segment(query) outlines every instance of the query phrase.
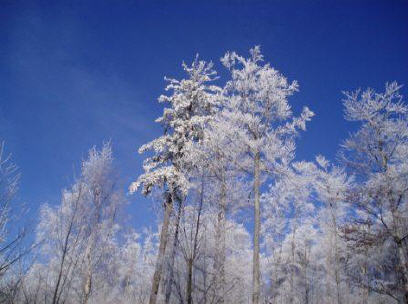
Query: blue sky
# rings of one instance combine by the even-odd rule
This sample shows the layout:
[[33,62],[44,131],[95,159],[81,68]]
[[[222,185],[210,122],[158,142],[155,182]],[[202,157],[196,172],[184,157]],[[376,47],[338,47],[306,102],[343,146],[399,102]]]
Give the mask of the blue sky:
[[[381,91],[385,82],[395,80],[408,86],[408,1],[138,1],[32,1],[2,0],[0,4],[0,134],[21,170],[22,176],[19,199],[27,204],[35,216],[41,203],[58,204],[61,189],[70,184],[89,148],[111,139],[119,170],[126,186],[140,174],[143,157],[136,154],[139,146],[160,134],[160,127],[152,121],[161,114],[162,106],[155,101],[164,89],[164,76],[182,77],[181,62],[192,60],[197,52],[204,59],[214,61],[223,81],[227,75],[218,60],[227,50],[234,50],[246,56],[253,45],[260,45],[267,61],[291,80],[299,80],[301,90],[291,100],[295,111],[299,111],[306,104],[317,114],[299,141],[297,159],[310,159],[319,152],[333,160],[340,143],[354,127],[343,120],[341,91],[370,86]],[[150,200],[135,195],[130,197],[129,213],[136,228],[149,224],[155,215],[150,206]],[[404,86],[403,93],[407,95],[408,89]]]

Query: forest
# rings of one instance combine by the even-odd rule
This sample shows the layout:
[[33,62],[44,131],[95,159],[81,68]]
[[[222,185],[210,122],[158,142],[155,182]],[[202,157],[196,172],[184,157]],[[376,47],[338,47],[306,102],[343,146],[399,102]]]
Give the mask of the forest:
[[[0,167],[0,303],[14,304],[109,304],[177,303],[190,304],[242,303],[263,304],[341,304],[408,303],[408,106],[400,92],[402,85],[390,81],[381,89],[366,88],[343,92],[343,116],[355,129],[339,145],[336,159],[329,161],[323,154],[316,155],[314,162],[296,158],[296,145],[316,114],[305,105],[300,113],[293,110],[290,99],[300,89],[297,81],[288,79],[265,59],[258,45],[244,55],[229,51],[220,59],[224,70],[218,75],[212,61],[205,61],[197,55],[192,62],[182,64],[184,79],[166,78],[165,93],[158,98],[164,113],[154,122],[161,126],[163,134],[138,148],[144,158],[142,174],[123,187],[116,166],[114,142],[106,141],[90,148],[71,184],[62,189],[59,202],[42,205],[34,226],[25,226],[13,210],[20,208],[15,198],[18,192],[21,172],[7,148],[6,141],[1,144]],[[130,197],[137,192],[147,197],[158,219],[152,227],[138,230],[128,227],[123,219],[123,211]]]

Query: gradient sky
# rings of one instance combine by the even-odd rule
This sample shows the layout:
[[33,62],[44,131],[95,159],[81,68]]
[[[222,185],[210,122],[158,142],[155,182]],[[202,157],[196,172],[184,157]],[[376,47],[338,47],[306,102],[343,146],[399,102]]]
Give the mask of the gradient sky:
[[[226,74],[218,59],[228,50],[234,50],[245,56],[253,45],[260,45],[266,60],[291,80],[299,80],[301,90],[290,100],[296,113],[306,104],[317,114],[298,142],[297,158],[311,160],[318,152],[333,160],[340,144],[354,127],[343,119],[340,91],[369,86],[382,91],[385,82],[395,80],[408,86],[408,1],[162,1],[34,1],[0,0],[0,136],[6,143],[22,173],[19,200],[24,202],[31,208],[31,215],[35,216],[41,203],[58,204],[62,187],[69,186],[89,148],[111,139],[118,167],[126,188],[140,173],[143,157],[136,153],[140,145],[160,135],[161,127],[152,121],[161,114],[162,108],[155,100],[163,92],[165,75],[178,78],[183,76],[180,64],[184,60],[190,63],[197,52],[204,60],[213,60],[221,76],[220,84],[224,83]],[[138,194],[129,197],[131,203],[128,208],[136,228],[154,223],[155,214],[150,207],[151,201]],[[402,91],[407,96],[408,90],[405,86]]]

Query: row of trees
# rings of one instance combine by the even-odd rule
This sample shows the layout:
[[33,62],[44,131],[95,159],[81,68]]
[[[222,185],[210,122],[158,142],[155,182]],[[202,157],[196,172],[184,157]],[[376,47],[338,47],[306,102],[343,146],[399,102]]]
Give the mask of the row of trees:
[[[81,175],[70,188],[63,190],[61,204],[54,206],[43,205],[36,233],[35,248],[10,254],[0,251],[0,262],[9,261],[7,271],[0,272],[2,293],[0,300],[6,303],[206,303],[408,303],[408,196],[408,106],[403,103],[398,83],[387,83],[384,93],[376,93],[371,89],[344,93],[345,119],[358,123],[358,129],[342,143],[337,160],[334,164],[319,154],[313,162],[295,160],[296,140],[314,115],[306,106],[298,116],[294,115],[288,100],[298,89],[298,82],[290,82],[280,73],[263,60],[259,47],[254,47],[247,59],[231,51],[220,60],[230,73],[230,78],[222,87],[212,64],[196,58],[191,65],[182,64],[187,77],[181,80],[169,79],[166,89],[169,93],[158,98],[166,106],[161,117],[155,120],[163,126],[163,135],[140,148],[141,153],[150,153],[143,166],[144,172],[130,187],[130,193],[140,190],[143,194],[152,196],[164,214],[158,226],[135,233],[119,216],[127,199],[117,182],[110,143],[98,150],[93,148],[82,165]],[[2,163],[9,183],[1,183],[11,194],[18,180],[12,166]],[[1,245],[11,238],[3,237]]]

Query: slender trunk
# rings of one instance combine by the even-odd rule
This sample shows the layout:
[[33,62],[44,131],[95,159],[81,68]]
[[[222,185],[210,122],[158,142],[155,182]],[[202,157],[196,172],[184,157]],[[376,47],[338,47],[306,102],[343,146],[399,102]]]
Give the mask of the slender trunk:
[[290,287],[291,289],[290,294],[289,303],[293,303],[294,301],[294,281],[295,261],[295,249],[296,251],[295,237],[297,228],[295,223],[294,227],[293,228],[291,246],[291,258],[290,277]]
[[334,239],[334,251],[335,266],[334,264],[335,270],[334,268],[335,274],[336,288],[337,294],[336,292],[337,298],[337,304],[341,304],[341,300],[340,279],[340,264],[338,243],[337,228],[337,223],[334,209],[333,204],[330,204],[331,209],[332,225],[332,231]]
[[187,302],[188,304],[192,304],[192,283],[193,275],[192,277],[194,263],[197,256],[199,247],[198,246],[198,239],[201,220],[201,214],[203,205],[204,195],[204,176],[202,176],[201,189],[200,196],[200,200],[198,209],[197,218],[193,243],[193,249],[190,257],[187,262],[187,273],[188,273],[186,290],[187,298]]
[[156,304],[159,287],[163,268],[165,252],[167,244],[168,238],[168,231],[171,213],[172,213],[173,205],[172,196],[167,193],[166,197],[164,218],[161,230],[160,239],[159,250],[152,282],[152,287],[149,300],[149,304]]
[[84,288],[84,295],[83,299],[82,304],[87,304],[89,299],[91,287],[91,276],[87,276],[86,282]]
[[363,292],[362,290],[363,295],[362,304],[368,304],[369,290],[369,289],[367,286],[369,286],[368,272],[367,269],[367,262],[368,258],[367,253],[367,248],[365,248],[364,253],[364,263],[362,267],[362,271],[364,282],[366,286],[365,287],[363,287]]
[[166,304],[170,303],[171,296],[172,292],[173,283],[174,269],[175,254],[177,249],[178,243],[178,238],[180,222],[182,212],[183,204],[181,200],[180,199],[179,203],[177,216],[176,221],[174,237],[172,246],[172,250],[170,255],[169,264],[169,270],[168,277],[166,281],[165,300]]
[[260,230],[260,153],[256,151],[254,162],[254,230],[253,267],[253,272],[252,295],[252,304],[259,304],[260,296],[260,246],[259,242]]
[[[326,288],[326,298],[330,301],[334,302],[333,296],[332,293],[332,279],[333,275],[332,266],[332,253],[329,251],[327,255],[326,256],[326,275],[325,273],[326,278],[325,282]],[[329,250],[331,250],[333,243],[333,236],[330,234],[325,237],[331,238],[329,240],[330,248]]]
[[223,304],[225,301],[224,297],[225,291],[225,250],[226,246],[225,241],[225,209],[222,207],[218,214],[218,223],[219,227],[217,228],[221,231],[218,231],[219,235],[217,237],[217,260],[216,262],[218,275],[217,286],[216,284],[218,303]]
[[309,297],[310,291],[308,278],[307,273],[308,275],[307,269],[308,271],[308,260],[306,244],[305,243],[305,248],[304,252],[305,258],[304,272],[304,276],[305,294],[305,304],[309,304]]
[[271,283],[272,297],[272,304],[277,304],[279,299],[277,289],[276,290],[273,284],[278,282],[279,278],[279,272],[281,267],[282,261],[282,242],[280,242],[279,245],[279,252],[277,258],[277,264],[276,262],[277,267],[275,268],[274,269],[275,278],[273,279]]
[[89,246],[86,254],[87,264],[86,275],[83,286],[83,297],[81,303],[83,304],[87,304],[88,302],[91,291],[92,281],[92,271],[91,267],[92,263],[91,258],[91,250]]
[[53,296],[52,304],[57,304],[58,302],[58,294],[61,281],[63,272],[63,270],[65,259],[66,254],[65,249],[64,250],[61,261],[59,269],[58,278],[54,289]]
[[[207,265],[206,260],[207,254],[204,254],[203,259],[203,299],[202,303],[204,304],[207,304]],[[208,251],[207,250],[207,238],[205,235],[204,242],[204,248],[205,246],[204,252]]]
[[102,220],[102,211],[103,213],[101,199],[99,191],[95,191],[93,195],[94,195],[94,199],[95,207],[94,214],[95,218],[90,222],[91,230],[85,256],[86,260],[86,271],[85,278],[83,286],[83,293],[82,304],[87,304],[89,300],[91,294],[92,288],[92,264],[93,252],[96,245],[97,233],[100,228],[100,224]]
[[226,232],[225,223],[226,197],[226,192],[225,177],[223,173],[221,184],[221,190],[219,210],[217,219],[216,240],[217,240],[216,244],[217,248],[215,264],[217,273],[216,290],[217,303],[223,304],[225,301],[225,253],[226,249],[225,236]]
[[[92,253],[95,246],[95,236],[94,232],[93,232],[90,237],[89,243],[87,248],[85,258],[86,256],[86,269],[85,278],[82,290],[83,292],[82,304],[86,304],[88,303],[92,288]],[[97,222],[99,223],[99,216]]]
[[77,212],[77,210],[80,198],[81,198],[82,188],[79,188],[80,191],[75,202],[74,209],[72,216],[70,219],[69,226],[67,233],[65,236],[64,245],[62,250],[62,254],[61,261],[59,266],[59,270],[58,277],[54,290],[53,295],[52,304],[58,304],[59,302],[59,298],[62,292],[60,289],[61,282],[63,274],[63,270],[65,265],[65,260],[68,252],[69,240],[74,226],[74,222]]
[[189,259],[187,262],[187,283],[186,288],[187,300],[187,304],[192,304],[192,273],[193,263],[193,259]]

